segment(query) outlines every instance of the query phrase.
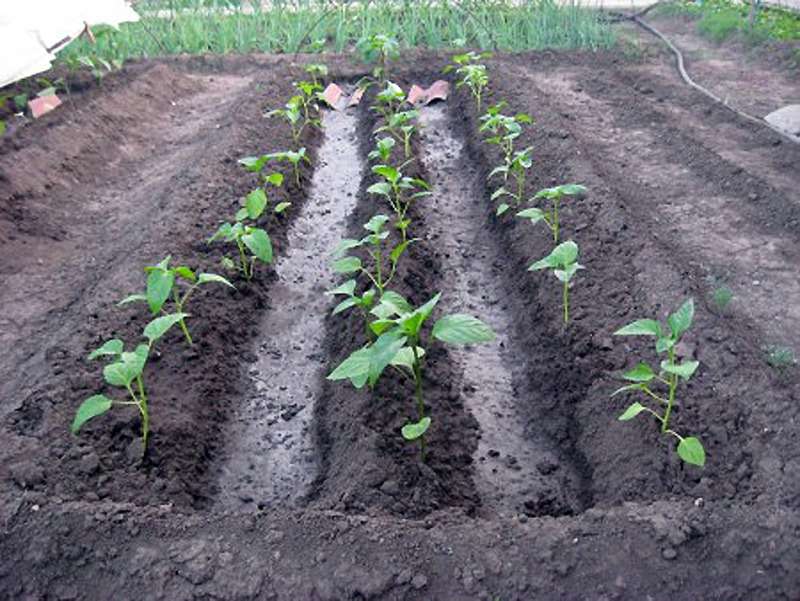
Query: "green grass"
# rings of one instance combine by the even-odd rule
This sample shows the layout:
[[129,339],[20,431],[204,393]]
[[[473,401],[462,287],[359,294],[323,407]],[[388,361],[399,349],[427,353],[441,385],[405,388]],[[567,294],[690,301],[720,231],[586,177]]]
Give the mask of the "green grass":
[[[192,54],[208,53],[295,52],[348,51],[361,37],[384,32],[397,38],[402,46],[438,49],[464,46],[509,51],[518,51],[548,48],[572,48],[595,49],[611,47],[615,42],[615,33],[592,12],[573,6],[558,6],[551,0],[535,0],[516,5],[508,0],[365,0],[358,3],[311,0],[273,0],[269,10],[243,0],[150,0],[136,5],[143,19],[137,23],[123,24],[119,31],[106,28],[99,32],[97,45],[93,46],[82,40],[75,42],[62,52],[63,59],[89,56],[101,58],[107,61],[185,53]],[[155,10],[162,10],[161,16],[155,16]]]
[[758,9],[752,28],[749,21],[750,7],[748,2],[738,3],[728,0],[679,0],[660,9],[662,13],[673,14],[688,14],[698,18],[698,29],[700,33],[717,42],[721,42],[737,34],[754,43],[770,40],[787,42],[800,41],[800,15],[788,10],[762,7]]

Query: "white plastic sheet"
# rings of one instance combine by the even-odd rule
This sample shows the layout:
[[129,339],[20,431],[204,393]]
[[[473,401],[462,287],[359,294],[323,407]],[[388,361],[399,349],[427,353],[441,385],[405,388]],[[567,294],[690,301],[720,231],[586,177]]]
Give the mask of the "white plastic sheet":
[[0,0],[0,87],[49,69],[57,51],[79,35],[86,25],[104,24],[116,27],[123,22],[139,20],[138,14],[123,0]]

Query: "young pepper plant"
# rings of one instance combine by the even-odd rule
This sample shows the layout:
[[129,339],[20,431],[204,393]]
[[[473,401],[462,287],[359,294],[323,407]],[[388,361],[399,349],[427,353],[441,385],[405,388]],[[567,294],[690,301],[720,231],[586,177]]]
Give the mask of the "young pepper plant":
[[402,89],[396,84],[389,81],[384,89],[378,92],[375,97],[375,101],[371,109],[380,114],[388,122],[394,114],[398,112],[402,105],[406,97]]
[[142,458],[147,453],[150,428],[149,401],[144,381],[143,373],[155,342],[165,335],[174,325],[184,320],[189,315],[181,313],[175,313],[156,318],[147,324],[143,333],[148,343],[139,345],[132,351],[125,351],[123,341],[118,339],[110,339],[89,355],[88,360],[103,358],[111,360],[103,369],[104,380],[110,386],[122,389],[128,394],[124,401],[101,394],[96,394],[84,400],[78,409],[71,425],[72,434],[77,434],[83,425],[90,420],[104,414],[113,407],[136,406],[141,418]]
[[[670,428],[671,413],[675,403],[677,390],[680,380],[688,381],[697,370],[700,362],[692,360],[678,362],[675,348],[683,335],[692,325],[694,314],[694,301],[690,298],[683,303],[680,308],[667,317],[667,328],[663,328],[661,323],[654,319],[639,319],[616,331],[613,335],[622,336],[655,336],[655,347],[657,355],[666,353],[666,359],[661,360],[658,372],[645,362],[640,362],[637,366],[623,374],[622,378],[630,383],[616,390],[611,396],[630,391],[638,391],[663,409],[662,413],[638,402],[631,404],[619,417],[619,421],[628,421],[644,412],[651,414],[661,425],[661,432],[673,436],[678,440],[677,453],[684,462],[701,467],[705,465],[705,450],[698,438],[690,436],[685,438]],[[654,390],[655,385],[661,385],[667,388],[666,398]]]
[[563,315],[565,324],[569,323],[569,289],[573,278],[578,271],[585,268],[577,262],[579,250],[578,245],[574,242],[570,240],[558,245],[545,257],[537,261],[530,265],[529,271],[535,271],[548,269],[552,271],[556,278],[563,283],[562,294]]
[[[255,173],[260,173],[268,162],[272,160],[289,163],[293,171],[294,179],[297,186],[300,186],[300,163],[304,161],[307,163],[311,162],[309,158],[305,147],[301,147],[298,151],[284,151],[266,154],[259,156],[250,156],[242,158],[238,162],[248,170]],[[277,178],[275,173],[269,175],[267,181],[279,186],[283,180],[282,176]]]
[[[205,272],[197,273],[187,266],[183,265],[170,267],[171,256],[167,256],[156,265],[144,267],[147,274],[145,294],[133,294],[120,301],[117,305],[123,305],[133,302],[146,302],[154,316],[162,312],[180,315],[188,315],[185,311],[189,299],[196,289],[203,285],[210,283],[217,283],[236,288],[225,278],[217,274]],[[189,345],[193,344],[192,337],[183,317],[177,322]],[[164,307],[171,296],[174,307],[174,311],[165,311]],[[181,280],[188,285],[185,291],[180,292],[178,284]]]
[[[225,222],[208,240],[208,244],[220,239],[227,242],[233,242],[237,245],[239,259],[238,263],[227,257],[223,257],[222,263],[227,268],[241,272],[247,280],[252,279],[255,262],[259,260],[266,264],[272,263],[273,251],[270,237],[266,231],[245,223],[246,219],[255,220],[259,218],[268,207],[268,199],[263,189],[257,188],[249,193],[244,201],[244,205],[236,214],[234,223]],[[280,203],[275,207],[274,212],[281,213],[289,203]]]
[[380,195],[386,198],[397,218],[395,225],[401,232],[402,240],[407,241],[407,231],[410,221],[407,217],[408,211],[415,200],[432,194],[429,184],[424,180],[403,175],[401,168],[381,164],[372,167],[373,173],[382,177],[383,181],[373,184],[366,190],[370,193]]
[[386,124],[377,129],[376,133],[388,132],[397,139],[397,141],[403,144],[405,159],[411,158],[411,138],[416,131],[416,127],[413,122],[419,117],[419,113],[416,109],[394,113],[388,116]]
[[[340,242],[334,254],[335,258],[333,268],[337,273],[357,277],[361,275],[366,276],[372,286],[362,294],[356,294],[356,279],[350,279],[339,286],[327,292],[327,294],[347,297],[334,308],[334,315],[353,307],[359,307],[366,321],[367,339],[372,339],[368,312],[372,307],[376,297],[381,298],[387,292],[387,288],[395,277],[400,259],[414,240],[405,240],[391,247],[387,243],[390,233],[384,228],[389,218],[381,213],[372,217],[363,227],[370,233],[360,239],[345,239]],[[358,257],[347,254],[358,248],[366,248],[371,261],[367,265]],[[388,258],[388,266],[384,266]]]
[[517,213],[517,217],[529,219],[534,224],[541,222],[545,223],[552,233],[554,242],[558,244],[560,231],[559,214],[559,206],[562,199],[569,196],[577,196],[585,193],[587,189],[583,186],[578,184],[566,184],[540,190],[531,200],[545,199],[550,200],[551,205],[548,209],[532,208],[526,209]]
[[423,390],[423,360],[426,354],[426,349],[434,340],[448,344],[459,345],[489,342],[494,339],[494,334],[490,327],[475,317],[464,314],[452,314],[443,316],[435,322],[429,334],[425,334],[423,327],[442,296],[440,292],[419,308],[413,308],[401,295],[387,290],[370,313],[377,318],[369,326],[378,337],[375,341],[357,350],[341,363],[327,378],[331,380],[349,379],[357,389],[368,383],[373,388],[386,368],[391,364],[413,380],[417,415],[416,420],[407,422],[402,429],[402,436],[409,441],[418,441],[420,446],[420,458],[424,462],[426,453],[425,434],[431,425],[431,417],[426,415]]
[[361,38],[356,44],[356,48],[365,62],[372,62],[377,61],[378,65],[373,71],[373,77],[383,81],[386,77],[388,61],[399,59],[399,44],[395,38],[381,34],[374,34],[369,36]]
[[[501,173],[506,180],[510,174],[515,179],[515,187],[510,191],[504,184],[489,197],[494,201],[506,196],[510,197],[515,206],[522,205],[527,175],[527,171],[532,165],[532,146],[523,150],[515,151],[508,162],[492,170],[488,177],[491,178]],[[503,202],[498,205],[496,212],[497,215],[501,215],[507,211],[510,207],[509,203]]]
[[311,76],[313,85],[321,87],[322,82],[329,72],[327,65],[319,63],[314,63],[306,66],[304,70]]
[[458,68],[455,73],[462,78],[456,84],[457,89],[466,85],[469,89],[476,103],[476,107],[479,114],[482,109],[482,100],[485,90],[489,83],[486,66],[481,64],[467,64]]
[[377,161],[382,164],[388,164],[391,158],[392,152],[396,144],[395,139],[387,136],[388,137],[383,137],[377,140],[375,149],[369,152],[368,159],[372,161]]

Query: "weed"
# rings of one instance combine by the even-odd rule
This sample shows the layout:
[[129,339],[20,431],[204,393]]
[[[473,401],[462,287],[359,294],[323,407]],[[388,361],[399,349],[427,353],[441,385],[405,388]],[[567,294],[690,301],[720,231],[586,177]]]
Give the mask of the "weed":
[[124,351],[124,342],[118,339],[111,339],[88,355],[89,360],[103,358],[112,360],[103,369],[104,380],[108,385],[125,390],[128,394],[128,400],[119,400],[99,393],[88,398],[79,406],[70,429],[75,435],[85,423],[94,418],[105,413],[113,407],[134,406],[139,410],[141,420],[142,458],[146,454],[150,428],[150,416],[148,406],[149,401],[144,382],[143,373],[155,342],[167,333],[174,325],[183,321],[189,315],[180,313],[160,316],[147,324],[143,333],[149,342],[137,346],[134,351]]
[[732,290],[728,286],[723,285],[714,289],[712,293],[712,300],[717,309],[721,312],[725,310],[734,297]]
[[550,201],[551,205],[549,209],[544,210],[537,208],[529,208],[517,213],[517,217],[530,219],[533,224],[544,222],[552,232],[554,242],[558,244],[560,227],[559,220],[559,204],[564,197],[581,195],[586,192],[586,188],[578,184],[567,184],[540,190],[533,198],[533,200],[544,198]]
[[569,289],[573,278],[578,271],[585,268],[577,262],[579,250],[578,245],[574,242],[570,240],[558,245],[545,257],[540,260],[535,262],[529,267],[529,271],[533,271],[550,269],[558,280],[562,282],[562,299],[564,323],[569,323]]
[[[670,418],[675,401],[677,388],[680,380],[688,381],[697,370],[700,362],[691,360],[677,363],[675,347],[683,335],[692,325],[694,314],[694,304],[691,297],[675,312],[667,318],[668,329],[664,329],[659,321],[652,319],[639,319],[616,331],[613,335],[652,336],[656,338],[655,346],[657,354],[666,353],[668,358],[661,361],[658,373],[646,363],[641,362],[634,368],[624,373],[621,378],[631,383],[616,390],[611,396],[628,391],[639,391],[664,408],[664,415],[636,401],[619,416],[619,421],[628,421],[643,412],[651,413],[660,423],[662,433],[669,434],[678,439],[677,453],[684,462],[701,467],[705,464],[705,451],[700,441],[695,437],[683,437],[670,428]],[[655,384],[665,385],[668,390],[666,399],[651,388]]]
[[425,435],[431,424],[431,417],[426,415],[423,391],[423,360],[426,354],[426,348],[435,340],[448,344],[460,345],[487,342],[494,339],[494,334],[487,324],[472,316],[463,314],[446,315],[436,321],[428,336],[424,335],[423,327],[441,297],[439,293],[418,308],[412,307],[400,294],[386,290],[370,313],[377,318],[369,326],[378,338],[354,352],[337,367],[327,378],[331,380],[349,379],[357,389],[367,384],[373,387],[387,367],[392,365],[414,381],[417,414],[416,421],[408,421],[402,428],[402,435],[407,441],[419,441],[421,461],[425,461]]
[[[186,305],[193,292],[200,286],[210,283],[218,283],[234,288],[228,280],[218,274],[203,272],[197,273],[185,265],[169,267],[171,256],[167,257],[154,266],[144,267],[147,274],[146,293],[130,295],[117,304],[123,305],[133,302],[146,302],[154,316],[162,312],[166,314],[188,315],[185,311]],[[181,318],[178,323],[188,343],[192,345],[193,341],[184,319]],[[174,311],[165,311],[164,307],[171,297],[174,305]],[[178,287],[180,280],[187,284],[186,290],[182,294]]]
[[791,347],[778,345],[768,345],[763,348],[766,362],[769,366],[783,372],[788,367],[796,364],[796,359],[794,351]]

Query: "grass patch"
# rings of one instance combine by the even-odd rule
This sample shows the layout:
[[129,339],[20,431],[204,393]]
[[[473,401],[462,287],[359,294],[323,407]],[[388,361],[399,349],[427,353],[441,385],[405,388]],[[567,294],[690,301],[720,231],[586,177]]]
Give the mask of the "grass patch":
[[750,4],[746,2],[740,3],[729,0],[679,0],[660,9],[661,14],[687,14],[698,18],[698,29],[700,33],[718,43],[738,34],[754,43],[769,41],[781,41],[785,42],[800,41],[800,15],[789,10],[762,6],[757,10],[753,24],[750,23]]
[[467,46],[512,51],[558,48],[600,49],[613,46],[616,37],[610,26],[602,22],[596,13],[571,5],[561,6],[550,0],[538,0],[521,4],[506,0],[367,0],[363,2],[322,2],[318,0],[275,0],[266,8],[259,3],[240,0],[149,0],[135,5],[143,19],[137,23],[123,24],[119,31],[107,28],[99,30],[98,43],[93,46],[80,39],[62,52],[62,60],[89,55],[107,61],[185,53],[192,54],[213,53],[296,52],[348,51],[362,38],[377,33],[388,33],[398,39],[401,46],[437,49]]

